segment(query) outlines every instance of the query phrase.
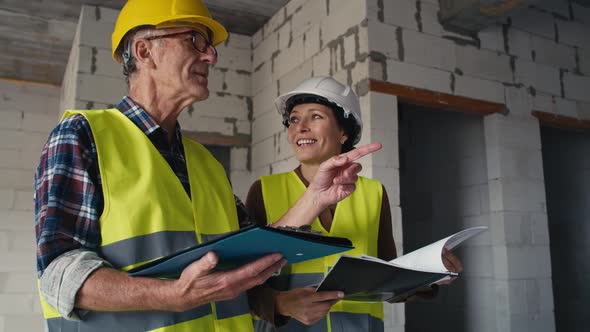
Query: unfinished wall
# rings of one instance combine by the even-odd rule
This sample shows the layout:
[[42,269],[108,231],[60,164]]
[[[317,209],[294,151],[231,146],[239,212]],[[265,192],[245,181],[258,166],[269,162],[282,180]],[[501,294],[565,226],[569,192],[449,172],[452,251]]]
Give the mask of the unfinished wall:
[[543,145],[543,160],[547,197],[547,205],[551,246],[551,255],[556,323],[557,331],[581,331],[587,329],[590,324],[590,318],[587,314],[587,304],[590,297],[590,287],[587,282],[590,271],[590,264],[587,259],[590,254],[590,152],[590,134],[583,132],[569,131],[544,127],[542,131]]
[[[251,55],[251,37],[231,34],[229,40],[217,48],[220,55],[218,63],[210,69],[209,80],[210,97],[206,100],[193,105],[182,113],[179,119],[182,130],[198,138],[204,138],[207,144],[232,145],[232,142],[239,142],[231,150],[231,171],[230,178],[238,195],[244,196],[250,183],[248,168],[248,144],[250,137],[251,92],[250,87]],[[61,103],[62,109],[72,108],[79,109],[94,109],[114,107],[127,92],[127,88],[121,68],[111,57],[111,33],[119,11],[100,7],[83,6],[63,82]]]
[[588,118],[588,89],[590,79],[586,64],[590,59],[587,51],[590,47],[588,9],[563,1],[541,1],[533,8],[529,8],[507,20],[505,24],[489,28],[478,34],[477,38],[458,35],[444,30],[437,21],[438,0],[412,1],[407,0],[389,1],[368,0],[368,7],[377,15],[368,17],[369,37],[381,41],[370,48],[370,78],[428,90],[506,104],[509,112],[486,117],[484,122],[492,233],[494,277],[492,298],[496,305],[496,327],[498,331],[553,331],[554,327],[549,248],[538,122],[530,114],[534,109],[577,118]]
[[[477,226],[490,226],[490,209],[483,122],[481,116],[434,110],[403,104],[400,110],[400,173],[404,247],[405,252],[414,250],[468,227]],[[450,286],[442,287],[434,301],[424,302],[417,301],[406,305],[406,331],[431,331],[442,327],[456,331],[495,331],[496,307],[493,294],[494,285],[491,234],[487,232],[461,245],[457,252],[465,267],[463,275]]]
[[19,331],[42,331],[44,324],[42,317],[36,285],[33,187],[33,178],[42,147],[50,131],[58,119],[59,87],[24,82],[0,80],[0,156],[0,220],[0,332]]

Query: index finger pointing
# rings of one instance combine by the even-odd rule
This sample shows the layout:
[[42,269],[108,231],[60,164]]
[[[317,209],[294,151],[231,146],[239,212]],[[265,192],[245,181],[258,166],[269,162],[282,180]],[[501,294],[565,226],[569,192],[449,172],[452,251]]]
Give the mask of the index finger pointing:
[[364,156],[379,150],[383,147],[381,143],[370,143],[354,149],[344,154],[349,162],[354,161]]

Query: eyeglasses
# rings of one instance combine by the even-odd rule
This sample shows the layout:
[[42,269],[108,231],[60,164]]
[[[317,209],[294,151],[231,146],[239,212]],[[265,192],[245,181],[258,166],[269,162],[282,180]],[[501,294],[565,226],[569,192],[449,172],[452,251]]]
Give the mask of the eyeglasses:
[[153,40],[158,39],[167,38],[189,34],[192,36],[185,40],[191,40],[193,46],[198,52],[203,53],[207,53],[207,49],[211,48],[216,59],[218,54],[216,49],[208,39],[199,32],[193,30],[187,31],[169,34],[155,36],[144,38],[147,40]]

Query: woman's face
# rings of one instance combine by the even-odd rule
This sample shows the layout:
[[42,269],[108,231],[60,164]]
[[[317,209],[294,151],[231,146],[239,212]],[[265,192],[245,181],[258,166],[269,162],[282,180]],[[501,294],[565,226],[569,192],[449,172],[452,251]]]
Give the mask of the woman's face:
[[322,104],[309,103],[296,105],[292,110],[289,116],[288,138],[298,160],[302,164],[318,164],[332,157],[341,153],[341,146],[347,137],[339,125],[332,109]]

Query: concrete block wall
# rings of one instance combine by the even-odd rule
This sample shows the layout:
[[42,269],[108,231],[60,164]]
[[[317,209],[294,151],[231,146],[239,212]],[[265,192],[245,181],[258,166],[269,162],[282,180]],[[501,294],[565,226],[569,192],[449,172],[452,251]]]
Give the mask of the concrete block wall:
[[367,77],[367,54],[362,51],[367,38],[367,28],[365,19],[367,10],[364,2],[355,0],[339,1],[293,0],[280,10],[252,37],[253,58],[252,69],[253,116],[252,121],[252,174],[255,179],[261,175],[286,171],[294,168],[297,164],[287,140],[287,134],[281,123],[282,121],[274,106],[274,98],[293,89],[303,80],[312,76],[332,75],[343,83],[354,85]]
[[[369,72],[369,78],[435,91],[505,104],[508,108],[509,114],[485,117],[485,136],[494,255],[495,300],[499,309],[496,321],[498,331],[554,331],[553,306],[551,288],[541,287],[550,283],[551,274],[549,268],[538,268],[546,263],[550,266],[539,130],[537,120],[530,115],[531,111],[538,110],[587,120],[587,97],[588,76],[586,69],[589,27],[585,9],[565,1],[544,1],[512,16],[501,25],[491,27],[479,33],[476,38],[459,35],[445,30],[437,21],[438,0],[418,1],[411,0],[387,1],[367,0],[368,7],[377,9],[376,20],[369,15],[369,41],[375,34],[379,43],[369,43],[371,58]],[[511,291],[518,285],[526,284],[532,291],[525,294],[524,305],[522,295]],[[524,221],[529,233],[517,231]]]
[[58,119],[60,89],[56,86],[5,80],[0,80],[0,168],[0,332],[19,331],[42,331],[44,325],[39,302],[36,283],[33,184],[33,177],[43,145],[50,131]]
[[[91,109],[107,108],[115,106],[128,91],[122,72],[122,67],[111,58],[111,33],[119,11],[106,8],[84,5],[82,9],[62,87],[60,108]],[[182,129],[190,133],[212,137],[228,137],[245,141],[249,141],[251,130],[250,118],[252,113],[251,82],[251,37],[231,34],[229,40],[216,48],[220,55],[218,63],[210,69],[209,76],[210,97],[206,100],[190,106],[181,114],[179,121]],[[249,174],[248,153],[243,153],[243,148],[231,147],[231,171],[230,178],[238,195],[244,197],[250,183],[250,178],[245,179]]]

